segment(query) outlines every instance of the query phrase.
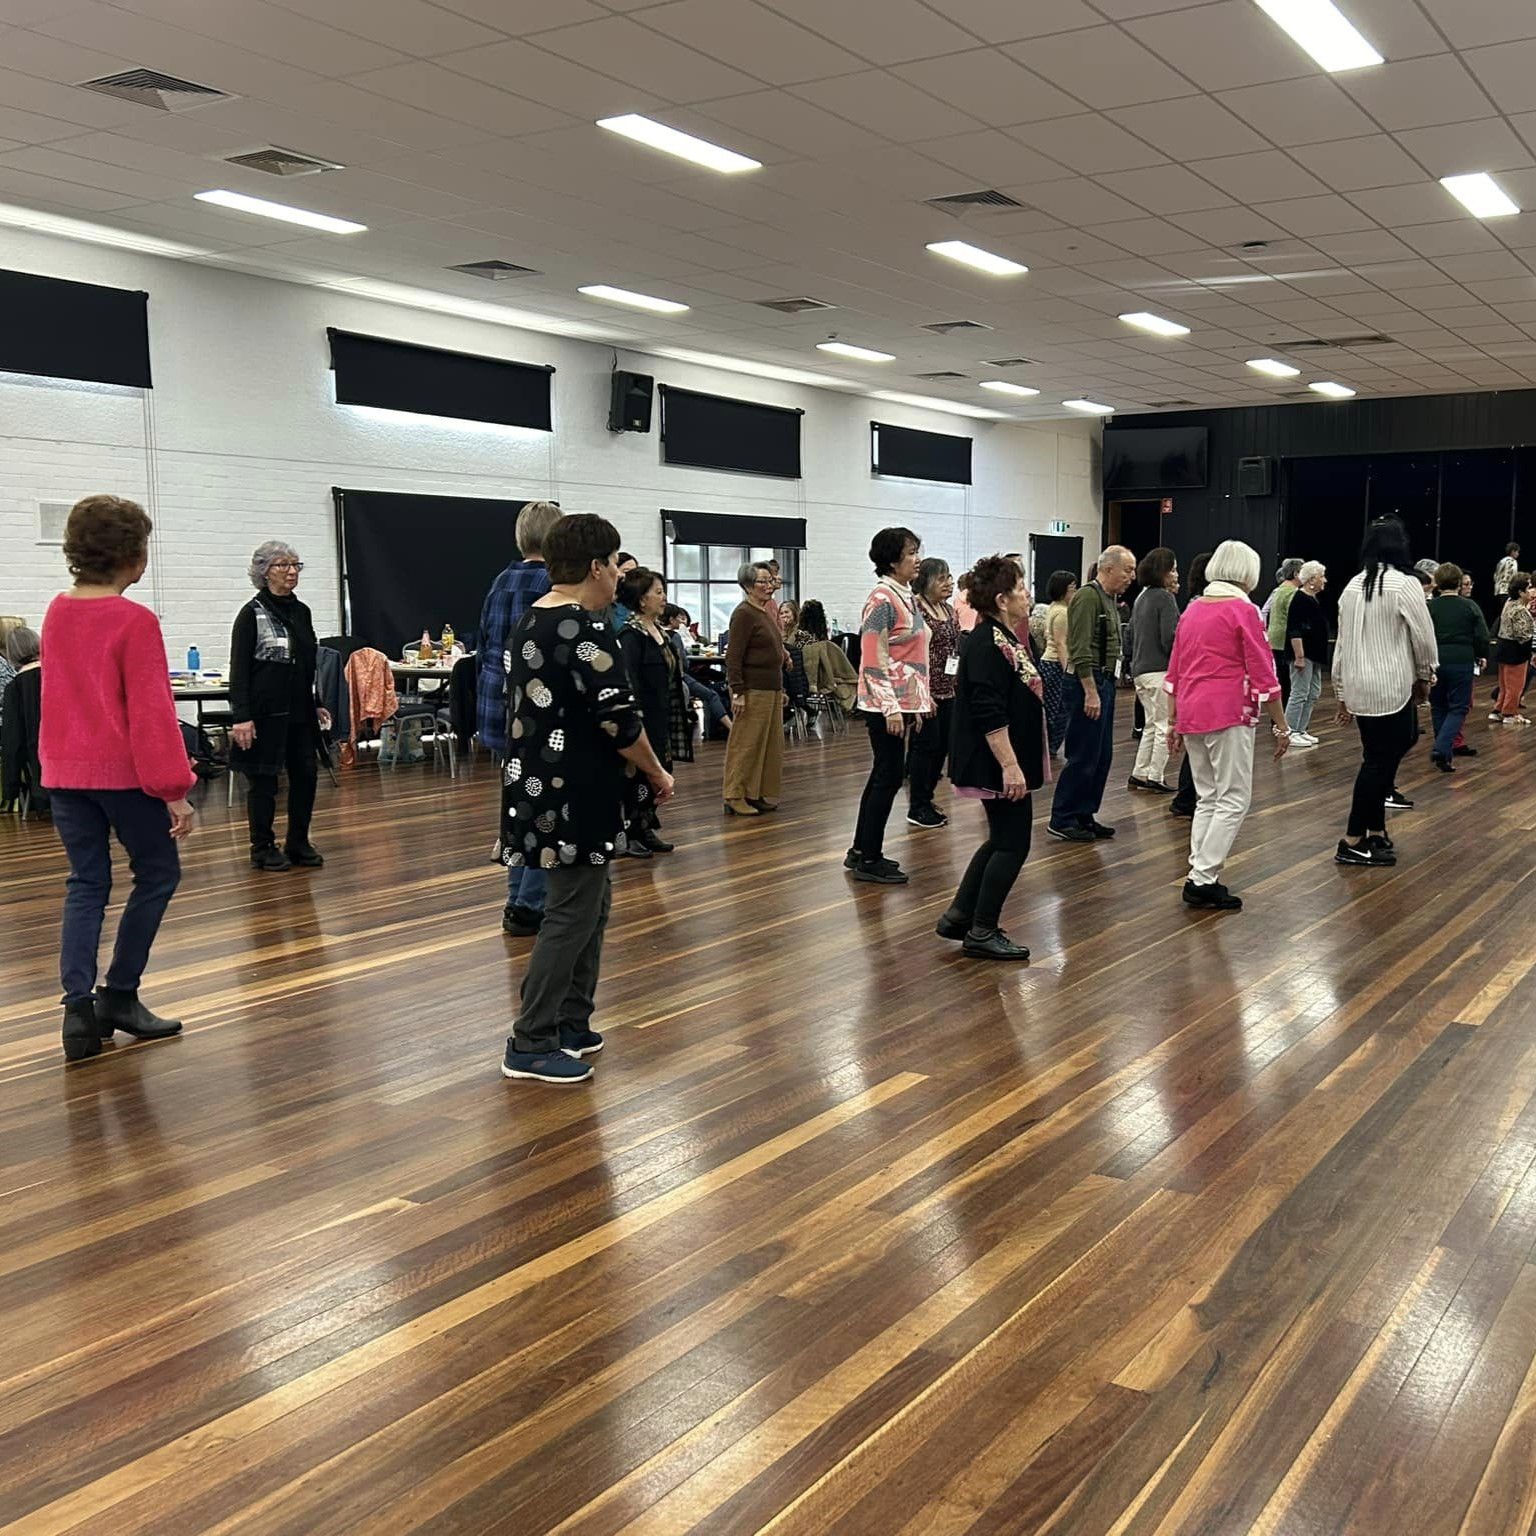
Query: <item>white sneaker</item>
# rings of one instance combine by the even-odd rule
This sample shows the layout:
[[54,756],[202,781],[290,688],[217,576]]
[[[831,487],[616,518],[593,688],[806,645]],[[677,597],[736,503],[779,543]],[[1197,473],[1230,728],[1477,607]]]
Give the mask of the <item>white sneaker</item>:
[[1490,722],[1502,722],[1504,718],[1501,713],[1497,711],[1493,711],[1487,717]]
[[1306,734],[1293,732],[1290,741],[1290,751],[1307,751],[1315,749],[1319,744],[1317,739]]

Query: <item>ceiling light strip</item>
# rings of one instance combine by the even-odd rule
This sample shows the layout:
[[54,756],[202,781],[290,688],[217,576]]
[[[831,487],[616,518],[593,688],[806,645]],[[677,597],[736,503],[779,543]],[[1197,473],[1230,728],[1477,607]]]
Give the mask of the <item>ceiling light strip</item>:
[[597,120],[597,126],[642,144],[723,174],[734,174],[761,168],[761,162],[638,114],[625,115]]
[[336,234],[352,234],[366,231],[367,225],[223,189],[216,189],[193,194],[196,200],[237,211]]

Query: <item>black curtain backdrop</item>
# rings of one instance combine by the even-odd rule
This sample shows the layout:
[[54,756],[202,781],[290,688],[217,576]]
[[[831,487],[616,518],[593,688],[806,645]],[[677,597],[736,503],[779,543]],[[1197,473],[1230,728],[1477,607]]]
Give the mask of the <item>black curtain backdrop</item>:
[[338,519],[346,633],[396,658],[404,642],[428,629],[436,638],[446,620],[467,646],[477,631],[484,598],[496,576],[518,555],[514,534],[516,517],[528,501],[431,495],[332,488]]
[[696,392],[664,384],[657,387],[662,401],[661,428],[663,459],[668,464],[713,468],[784,478],[801,477],[801,421],[804,411]]
[[52,278],[29,273],[0,270],[0,369],[33,375],[149,388],[152,384],[147,321],[147,293]]
[[920,479],[968,485],[972,483],[972,438],[964,436],[913,429],[871,421],[872,471],[878,475]]
[[1047,602],[1046,589],[1050,576],[1058,569],[1072,571],[1081,582],[1082,577],[1083,541],[1081,537],[1030,534],[1033,571],[1033,593],[1036,604]]

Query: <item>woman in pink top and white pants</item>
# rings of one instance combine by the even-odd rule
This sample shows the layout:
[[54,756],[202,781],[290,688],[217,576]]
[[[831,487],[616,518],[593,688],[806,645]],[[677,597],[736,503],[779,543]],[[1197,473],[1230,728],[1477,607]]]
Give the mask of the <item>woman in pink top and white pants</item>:
[[1255,727],[1261,705],[1271,716],[1276,759],[1284,755],[1290,740],[1266,629],[1249,595],[1260,576],[1260,557],[1250,546],[1231,539],[1220,544],[1207,565],[1205,594],[1191,603],[1180,618],[1164,686],[1171,697],[1169,740],[1175,753],[1181,740],[1187,744],[1191,771],[1199,799],[1191,830],[1189,875],[1182,899],[1193,907],[1238,911],[1243,903],[1220,882],[1223,867],[1251,803]]

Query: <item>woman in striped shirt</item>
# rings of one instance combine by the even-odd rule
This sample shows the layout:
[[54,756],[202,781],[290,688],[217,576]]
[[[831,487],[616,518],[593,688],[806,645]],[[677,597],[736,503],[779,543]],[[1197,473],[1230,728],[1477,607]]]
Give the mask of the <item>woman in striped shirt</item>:
[[1435,675],[1438,646],[1420,583],[1413,574],[1406,532],[1400,520],[1390,516],[1369,525],[1360,551],[1364,570],[1349,581],[1340,596],[1332,682],[1340,703],[1339,724],[1356,723],[1362,743],[1362,762],[1356,779],[1346,835],[1337,845],[1336,863],[1376,868],[1396,864],[1392,841],[1385,833],[1385,809],[1399,763],[1413,743],[1416,704],[1425,698]]

